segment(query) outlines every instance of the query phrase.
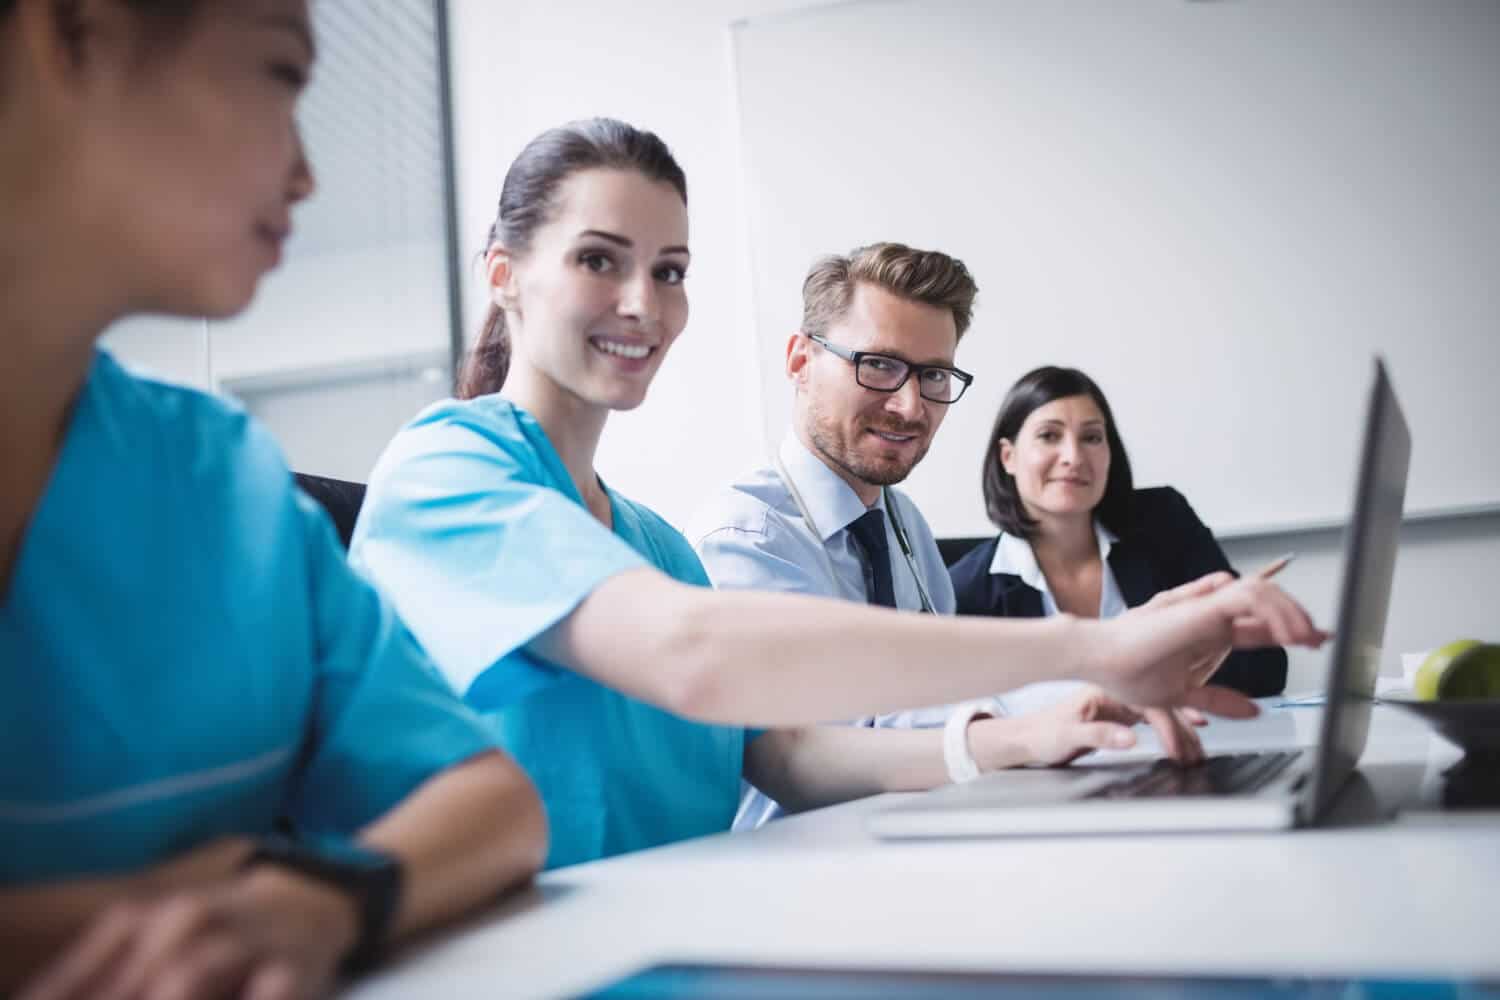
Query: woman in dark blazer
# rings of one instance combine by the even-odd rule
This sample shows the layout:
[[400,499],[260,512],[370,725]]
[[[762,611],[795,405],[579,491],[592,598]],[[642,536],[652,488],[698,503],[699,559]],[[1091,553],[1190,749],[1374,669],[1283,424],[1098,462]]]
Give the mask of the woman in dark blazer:
[[[1169,487],[1135,490],[1127,453],[1107,401],[1099,387],[1080,370],[1048,366],[1023,375],[1006,396],[989,437],[983,465],[983,488],[989,517],[1002,531],[996,538],[975,548],[950,567],[959,613],[1036,618],[1062,610],[1082,617],[1108,617],[1148,602],[1155,594],[1217,571],[1234,572],[1221,548],[1181,494]],[[1277,694],[1286,686],[1287,656],[1281,647],[1232,652],[1211,680],[1253,696]]]

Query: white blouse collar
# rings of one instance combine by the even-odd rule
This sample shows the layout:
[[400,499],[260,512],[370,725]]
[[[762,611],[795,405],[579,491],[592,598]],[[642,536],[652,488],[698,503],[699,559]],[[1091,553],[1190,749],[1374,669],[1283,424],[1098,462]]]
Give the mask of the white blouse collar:
[[[1041,592],[1050,593],[1045,577],[1037,561],[1031,544],[1025,539],[1002,531],[989,570],[991,574],[1010,574],[1018,576],[1025,584]],[[1095,517],[1094,527],[1101,560],[1107,560],[1113,544],[1119,539]]]

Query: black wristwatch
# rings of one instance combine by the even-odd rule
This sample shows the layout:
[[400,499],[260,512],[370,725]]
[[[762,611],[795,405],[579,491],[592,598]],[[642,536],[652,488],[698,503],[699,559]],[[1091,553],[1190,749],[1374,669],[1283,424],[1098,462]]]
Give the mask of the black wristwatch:
[[347,972],[360,972],[373,965],[380,953],[388,927],[399,902],[402,886],[402,869],[399,860],[388,854],[344,839],[330,838],[306,839],[277,834],[257,838],[254,850],[244,864],[246,868],[262,864],[273,864],[329,885],[347,894],[355,903],[359,921],[359,933],[355,944],[344,960],[343,969]]

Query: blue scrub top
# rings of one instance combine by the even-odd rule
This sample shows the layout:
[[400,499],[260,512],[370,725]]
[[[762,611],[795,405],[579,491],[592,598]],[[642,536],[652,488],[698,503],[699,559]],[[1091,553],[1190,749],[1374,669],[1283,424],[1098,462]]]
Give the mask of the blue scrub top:
[[269,833],[283,817],[310,833],[348,835],[374,820],[438,770],[496,746],[487,729],[453,694],[387,604],[350,569],[325,513],[297,490],[270,436],[233,405],[189,389],[134,377],[101,352],[70,415],[62,452],[26,531],[0,615],[0,884],[125,871],[158,862],[218,836]]
[[350,559],[385,590],[458,691],[492,723],[502,742],[533,778],[548,810],[552,842],[548,868],[576,863],[729,829],[738,800],[746,730],[689,721],[613,690],[533,655],[527,644],[568,615],[598,584],[620,572],[649,565],[691,585],[710,586],[701,564],[683,536],[650,510],[611,491],[613,534],[588,512],[555,449],[533,417],[499,396],[435,403],[398,434],[374,469],[353,540]]

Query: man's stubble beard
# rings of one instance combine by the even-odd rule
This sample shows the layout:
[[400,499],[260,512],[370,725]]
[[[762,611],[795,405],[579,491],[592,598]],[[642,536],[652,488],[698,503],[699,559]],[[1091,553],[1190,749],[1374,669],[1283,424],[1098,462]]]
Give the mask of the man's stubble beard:
[[[809,405],[809,437],[815,450],[825,459],[860,481],[879,487],[895,485],[905,480],[926,455],[932,441],[928,438],[910,464],[904,468],[885,464],[875,468],[860,459],[855,449],[843,446],[838,435],[816,406]],[[922,434],[921,430],[885,428],[894,432]]]

